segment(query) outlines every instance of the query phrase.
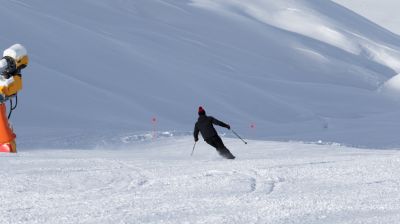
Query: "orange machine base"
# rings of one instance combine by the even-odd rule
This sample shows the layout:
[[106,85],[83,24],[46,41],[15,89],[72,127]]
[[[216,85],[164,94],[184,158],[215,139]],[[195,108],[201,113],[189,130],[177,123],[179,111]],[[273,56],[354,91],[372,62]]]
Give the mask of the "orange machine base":
[[16,149],[15,144],[11,143],[3,143],[5,144],[0,144],[0,153],[16,153]]
[[1,103],[0,106],[0,152],[16,153],[16,147],[15,140],[16,136],[13,131],[8,121],[8,120],[6,112],[6,108],[5,103]]

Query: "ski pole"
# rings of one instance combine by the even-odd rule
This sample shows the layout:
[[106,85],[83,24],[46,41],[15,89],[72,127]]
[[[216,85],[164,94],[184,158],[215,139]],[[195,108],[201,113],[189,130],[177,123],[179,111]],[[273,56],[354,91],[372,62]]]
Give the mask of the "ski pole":
[[197,142],[195,142],[193,148],[191,155],[192,157],[195,149],[195,147]]
[[240,137],[234,130],[231,130],[236,136],[246,144],[248,143]]

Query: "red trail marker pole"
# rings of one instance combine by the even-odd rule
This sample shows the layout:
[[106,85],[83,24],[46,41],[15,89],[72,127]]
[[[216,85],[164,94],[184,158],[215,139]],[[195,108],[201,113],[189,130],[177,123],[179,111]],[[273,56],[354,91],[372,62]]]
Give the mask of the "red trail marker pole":
[[157,118],[155,117],[154,116],[151,120],[153,129],[153,139],[157,138],[156,129],[157,122]]

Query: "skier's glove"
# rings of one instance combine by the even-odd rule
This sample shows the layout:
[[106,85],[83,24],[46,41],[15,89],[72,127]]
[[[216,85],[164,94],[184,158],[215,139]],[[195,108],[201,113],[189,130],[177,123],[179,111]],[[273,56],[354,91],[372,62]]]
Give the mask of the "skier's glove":
[[230,125],[227,125],[227,127],[226,127],[229,131],[231,129]]

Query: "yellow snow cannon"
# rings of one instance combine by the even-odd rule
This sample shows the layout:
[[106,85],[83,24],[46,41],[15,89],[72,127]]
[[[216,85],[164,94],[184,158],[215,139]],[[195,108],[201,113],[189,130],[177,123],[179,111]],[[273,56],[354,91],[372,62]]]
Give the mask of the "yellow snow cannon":
[[[22,81],[21,70],[25,68],[29,64],[29,59],[26,48],[19,44],[15,44],[9,48],[4,51],[3,57],[0,61],[0,152],[16,153],[16,144],[15,142],[16,136],[10,124],[9,123],[9,119],[13,110],[17,107],[17,94],[22,88]],[[7,110],[5,104],[8,100],[10,103],[10,107],[8,117],[7,114]],[[13,103],[15,99],[15,106]]]

